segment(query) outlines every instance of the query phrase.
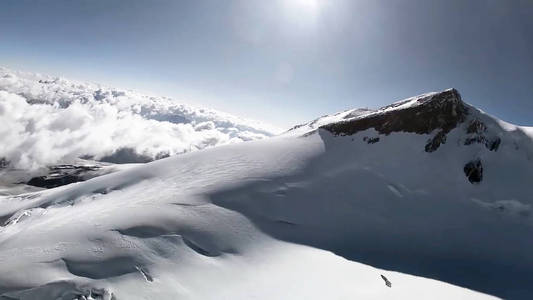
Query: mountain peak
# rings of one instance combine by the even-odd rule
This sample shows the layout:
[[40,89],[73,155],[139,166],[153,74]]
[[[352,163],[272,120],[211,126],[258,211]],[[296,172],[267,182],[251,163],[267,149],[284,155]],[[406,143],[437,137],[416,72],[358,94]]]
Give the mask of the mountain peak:
[[462,103],[462,99],[460,94],[455,88],[452,88],[437,92],[433,92],[427,93],[401,100],[386,106],[382,107],[377,110],[379,112],[389,111],[393,109],[404,109],[409,108],[413,106],[433,104],[441,104],[449,102],[458,103]]
[[350,119],[324,125],[320,127],[337,135],[352,135],[360,131],[373,128],[381,134],[389,134],[393,132],[409,132],[421,134],[428,134],[436,130],[447,133],[465,120],[469,110],[462,100],[460,94],[457,90],[452,88],[440,92],[436,92],[420,95],[397,102],[381,108],[373,112]]

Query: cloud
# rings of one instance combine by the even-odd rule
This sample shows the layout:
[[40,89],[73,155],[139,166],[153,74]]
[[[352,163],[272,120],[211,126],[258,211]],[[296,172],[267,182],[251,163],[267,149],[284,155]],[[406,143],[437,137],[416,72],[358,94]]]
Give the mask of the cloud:
[[64,79],[29,73],[22,73],[0,68],[0,116],[2,123],[0,130],[0,156],[9,161],[11,166],[18,168],[33,169],[46,165],[69,161],[82,156],[88,156],[98,159],[115,155],[122,157],[133,153],[142,157],[155,158],[226,144],[265,138],[273,135],[275,129],[259,123],[212,110],[192,107],[180,104],[169,98],[149,96],[132,91],[120,90],[100,86],[95,84],[74,82]]

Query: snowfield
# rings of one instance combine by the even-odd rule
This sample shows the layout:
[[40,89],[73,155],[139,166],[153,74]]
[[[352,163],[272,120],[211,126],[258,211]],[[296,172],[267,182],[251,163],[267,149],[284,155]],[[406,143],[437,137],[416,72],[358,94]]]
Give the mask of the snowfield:
[[68,163],[80,157],[87,157],[98,160],[121,163],[145,162],[172,155],[220,145],[265,138],[273,135],[277,129],[258,122],[243,119],[217,111],[180,104],[169,98],[144,95],[134,91],[115,89],[91,83],[73,81],[62,78],[30,73],[16,72],[0,67],[0,116],[2,123],[0,130],[0,157],[9,162],[12,167],[23,169],[34,169],[51,164]]
[[[4,220],[0,231],[0,298],[11,299],[416,299],[530,299],[533,295],[533,247],[531,218],[533,165],[533,142],[528,129],[506,124],[463,103],[454,89],[409,99],[410,104],[377,113],[323,123],[321,127],[268,139],[217,147],[166,158],[81,182],[42,191],[0,198],[0,217]],[[407,120],[404,115],[415,114],[418,118]],[[392,284],[388,288],[381,274]]]

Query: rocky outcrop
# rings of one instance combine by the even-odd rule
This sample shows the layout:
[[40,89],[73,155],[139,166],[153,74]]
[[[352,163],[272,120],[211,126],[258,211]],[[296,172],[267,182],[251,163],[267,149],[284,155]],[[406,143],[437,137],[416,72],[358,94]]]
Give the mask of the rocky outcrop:
[[385,283],[386,286],[390,288],[392,287],[392,285],[390,281],[383,275],[381,275],[381,277]]
[[473,184],[479,183],[482,181],[483,177],[483,168],[481,160],[477,159],[469,162],[464,166],[464,172],[469,181]]
[[102,167],[98,166],[93,166],[61,165],[56,166],[52,166],[48,168],[50,173],[44,176],[40,176],[31,178],[26,184],[33,186],[45,188],[54,188],[60,186],[82,181],[89,179],[94,176],[87,176],[92,172],[97,171]]
[[363,141],[367,142],[369,144],[374,144],[380,141],[380,138],[378,137],[372,137],[370,138],[365,136],[363,139]]
[[[348,136],[373,128],[378,134],[386,136],[394,132],[402,132],[431,135],[424,147],[424,151],[430,153],[436,151],[449,140],[449,132],[458,127],[458,138],[452,142],[465,146],[481,145],[490,151],[498,151],[502,141],[499,131],[491,129],[496,125],[488,126],[484,121],[483,115],[463,102],[457,90],[451,89],[440,92],[427,94],[415,97],[386,106],[374,111],[366,111],[366,113],[348,119],[330,123],[320,127],[336,136]],[[483,179],[483,166],[481,160],[474,159],[464,164],[464,173],[471,184],[479,184]],[[363,141],[369,144],[373,144],[379,141],[380,137],[372,138],[364,135]]]
[[468,109],[461,99],[461,97],[457,90],[453,89],[449,89],[439,93],[428,94],[420,97],[384,107],[373,113],[357,118],[325,125],[320,127],[337,135],[352,135],[358,132],[373,128],[381,134],[387,135],[393,132],[408,132],[420,134],[428,134],[436,130],[446,134],[465,120],[468,113]]
[[428,152],[433,152],[437,150],[440,146],[441,144],[445,144],[446,142],[447,137],[445,132],[443,131],[439,131],[433,138],[429,139],[425,147],[425,151]]
[[484,123],[477,119],[472,120],[467,128],[467,132],[468,136],[464,141],[464,145],[481,144],[485,146],[488,150],[493,151],[497,151],[501,143],[501,139],[498,137],[488,137],[487,127]]

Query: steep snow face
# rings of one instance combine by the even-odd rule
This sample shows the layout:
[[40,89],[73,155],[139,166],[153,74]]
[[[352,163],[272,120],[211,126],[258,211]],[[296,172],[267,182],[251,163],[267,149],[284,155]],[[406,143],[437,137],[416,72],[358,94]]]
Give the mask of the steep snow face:
[[[533,251],[531,208],[532,202],[530,180],[533,176],[533,140],[520,128],[502,123],[461,102],[465,110],[452,128],[446,120],[454,111],[439,111],[431,124],[441,124],[428,133],[420,133],[387,126],[376,118],[368,128],[349,132],[336,132],[324,127],[297,137],[292,135],[219,147],[167,158],[82,182],[44,191],[0,198],[0,216],[4,221],[0,233],[0,295],[24,299],[69,299],[82,297],[128,299],[489,299],[495,296],[510,299],[530,299],[533,295],[529,279],[533,277]],[[480,160],[482,168],[481,181],[470,181],[473,172],[465,172],[465,164]],[[453,101],[423,101],[425,111]],[[394,110],[403,113],[410,109],[423,109],[417,103]],[[438,134],[440,143],[435,147],[426,147]],[[349,130],[362,126],[350,123]],[[497,137],[498,147],[492,146]]]
[[4,158],[12,167],[28,169],[63,162],[69,162],[78,157],[89,157],[99,160],[122,163],[143,162],[171,155],[220,145],[265,138],[273,135],[277,129],[260,123],[239,118],[217,111],[183,105],[168,98],[143,95],[134,91],[114,89],[94,84],[71,81],[66,79],[35,74],[15,72],[0,67],[0,116],[2,123],[0,130],[0,158]]

